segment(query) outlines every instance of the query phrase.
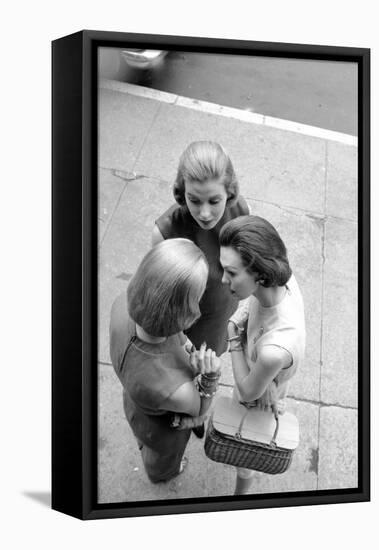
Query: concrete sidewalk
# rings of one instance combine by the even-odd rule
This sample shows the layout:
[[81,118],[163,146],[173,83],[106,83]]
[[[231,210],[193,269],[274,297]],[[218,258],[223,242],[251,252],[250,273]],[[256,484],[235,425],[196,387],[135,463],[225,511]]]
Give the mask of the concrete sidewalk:
[[[108,344],[108,332],[110,309],[114,298],[125,289],[141,259],[148,250],[154,221],[173,201],[171,189],[180,155],[189,143],[196,140],[208,139],[220,142],[229,152],[244,196],[254,213],[268,219],[278,230],[288,248],[290,262],[303,293],[306,311],[307,347],[305,365],[292,382],[288,408],[300,419],[301,441],[289,472],[275,476],[257,474],[251,493],[295,491],[357,487],[357,148],[352,137],[275,120],[235,109],[229,109],[113,81],[102,81],[99,93],[99,468],[98,476],[99,501],[103,503],[226,495],[232,494],[235,474],[233,468],[209,461],[203,453],[203,442],[192,436],[186,454],[191,461],[184,473],[171,482],[153,486],[147,479],[134,438],[124,416],[122,405],[122,389],[110,363]],[[229,357],[222,357],[225,364],[220,392],[231,392],[233,381]]]

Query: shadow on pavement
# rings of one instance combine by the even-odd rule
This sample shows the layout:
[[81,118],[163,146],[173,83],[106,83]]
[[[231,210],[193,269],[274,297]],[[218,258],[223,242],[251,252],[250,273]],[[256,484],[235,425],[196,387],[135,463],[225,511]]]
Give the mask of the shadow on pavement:
[[27,497],[45,506],[50,507],[51,507],[51,494],[50,492],[38,491],[24,491],[22,494]]

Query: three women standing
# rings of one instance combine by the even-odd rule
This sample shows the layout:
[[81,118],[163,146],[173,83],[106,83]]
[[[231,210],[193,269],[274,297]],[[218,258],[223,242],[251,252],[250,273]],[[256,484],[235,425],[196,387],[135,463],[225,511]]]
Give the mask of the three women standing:
[[[145,468],[151,481],[167,480],[181,472],[184,449],[190,436],[190,427],[200,425],[216,391],[220,370],[219,356],[229,347],[232,359],[236,398],[243,402],[255,402],[262,407],[277,409],[288,390],[288,383],[303,360],[305,341],[304,310],[301,294],[288,262],[286,248],[278,233],[269,222],[256,216],[247,216],[249,209],[244,199],[239,196],[238,185],[230,158],[219,144],[212,142],[194,142],[184,152],[180,159],[173,195],[178,202],[157,219],[153,232],[153,248],[145,257],[128,287],[128,302],[123,294],[113,305],[110,334],[112,362],[124,388],[124,410],[140,447]],[[245,492],[251,483],[251,470],[237,469],[236,495]],[[182,346],[186,340],[183,331],[195,346],[189,358]],[[238,301],[247,298],[250,302],[236,312]]]

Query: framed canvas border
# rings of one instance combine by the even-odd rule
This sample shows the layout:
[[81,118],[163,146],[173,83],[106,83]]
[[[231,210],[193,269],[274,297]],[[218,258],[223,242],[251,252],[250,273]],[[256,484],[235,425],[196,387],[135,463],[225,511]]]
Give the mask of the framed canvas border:
[[[52,278],[52,508],[82,519],[153,515],[366,501],[370,499],[370,203],[370,49],[200,38],[151,35],[96,31],[82,31],[54,41],[52,47]],[[97,295],[97,85],[97,53],[99,47],[122,47],[126,46],[243,55],[259,55],[308,59],[350,61],[358,63],[358,244],[359,326],[358,343],[358,488],[346,489],[220,497],[112,504],[98,504],[97,499]]]

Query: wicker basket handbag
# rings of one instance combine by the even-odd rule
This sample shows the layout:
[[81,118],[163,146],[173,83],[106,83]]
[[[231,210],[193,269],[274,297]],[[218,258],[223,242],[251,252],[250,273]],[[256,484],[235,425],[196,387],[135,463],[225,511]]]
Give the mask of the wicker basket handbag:
[[209,421],[204,447],[206,455],[214,461],[267,473],[276,474],[285,472],[290,466],[294,453],[299,441],[299,427],[297,418],[290,412],[275,416],[272,412],[262,410],[258,408],[247,407],[230,397],[220,397],[216,402],[214,411]]

